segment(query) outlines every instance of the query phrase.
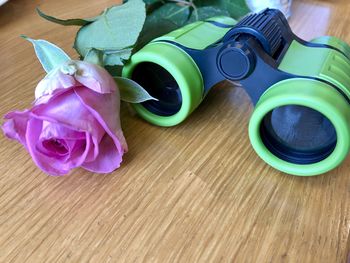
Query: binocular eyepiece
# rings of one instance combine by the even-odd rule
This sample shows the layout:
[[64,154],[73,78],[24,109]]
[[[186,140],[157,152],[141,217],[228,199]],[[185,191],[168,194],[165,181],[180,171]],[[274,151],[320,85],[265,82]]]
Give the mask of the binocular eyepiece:
[[316,175],[327,172],[340,164],[347,157],[350,147],[350,47],[344,42],[334,37],[323,37],[307,42],[297,37],[292,31],[286,19],[279,10],[267,9],[257,14],[250,14],[239,22],[227,17],[217,17],[200,22],[193,23],[154,40],[132,56],[130,62],[123,68],[123,76],[134,80],[160,101],[149,101],[134,105],[136,111],[144,119],[156,125],[165,126],[172,126],[183,122],[201,102],[209,91],[216,83],[226,80],[240,83],[247,93],[255,107],[249,123],[249,135],[252,146],[260,157],[274,168],[290,174],[305,176]]

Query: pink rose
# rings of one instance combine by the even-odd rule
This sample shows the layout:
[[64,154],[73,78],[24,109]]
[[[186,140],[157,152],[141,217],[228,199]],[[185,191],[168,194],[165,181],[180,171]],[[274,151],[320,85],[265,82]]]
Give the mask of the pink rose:
[[17,140],[23,144],[32,157],[37,166],[46,172],[53,175],[62,175],[67,173],[72,169],[80,166],[90,171],[100,173],[108,173],[118,168],[122,160],[123,153],[127,151],[127,145],[121,129],[119,112],[120,104],[119,92],[113,79],[105,69],[96,65],[81,61],[70,61],[50,72],[38,85],[35,92],[36,99],[31,109],[23,111],[14,111],[5,115],[6,121],[2,128],[7,137]]

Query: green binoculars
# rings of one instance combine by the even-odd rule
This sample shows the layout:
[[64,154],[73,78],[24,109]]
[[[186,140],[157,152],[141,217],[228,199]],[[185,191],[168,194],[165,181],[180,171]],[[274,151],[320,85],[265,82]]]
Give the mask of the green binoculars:
[[133,55],[123,70],[123,76],[135,80],[159,101],[149,101],[133,105],[140,116],[152,124],[163,126],[173,126],[185,120],[201,102],[209,91],[216,83],[226,80],[241,84],[255,106],[249,125],[249,135],[252,146],[260,157],[271,166],[286,173],[303,176],[317,175],[328,171],[338,166],[348,155],[350,147],[350,47],[344,42],[334,37],[321,37],[308,42],[297,37],[292,31],[286,19],[279,10],[267,9],[259,13],[246,16],[239,22],[227,17],[217,17],[188,25],[154,40]]

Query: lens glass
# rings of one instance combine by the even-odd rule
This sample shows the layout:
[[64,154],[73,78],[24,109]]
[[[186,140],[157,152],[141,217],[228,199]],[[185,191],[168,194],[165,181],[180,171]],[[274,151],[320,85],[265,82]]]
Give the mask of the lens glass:
[[137,65],[132,74],[132,79],[142,86],[153,97],[158,99],[158,101],[152,100],[141,103],[144,107],[153,113],[162,116],[170,116],[176,114],[180,109],[182,104],[182,100],[181,91],[176,81],[172,75],[166,70],[162,67],[154,63],[144,62]]
[[307,107],[296,105],[288,105],[276,108],[270,112],[264,117],[260,130],[262,139],[269,150],[280,158],[287,161],[300,164],[308,164],[318,162],[324,159],[330,155],[336,146],[337,138],[336,131],[332,123],[324,115],[317,111]]

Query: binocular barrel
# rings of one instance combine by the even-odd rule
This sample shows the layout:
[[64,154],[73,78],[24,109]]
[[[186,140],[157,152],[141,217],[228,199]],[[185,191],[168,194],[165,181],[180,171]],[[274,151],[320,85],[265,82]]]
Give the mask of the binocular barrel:
[[140,116],[151,123],[162,126],[173,126],[183,122],[201,102],[209,89],[215,84],[211,77],[219,74],[215,64],[216,54],[212,53],[213,57],[209,57],[206,53],[212,51],[208,47],[221,41],[223,37],[237,22],[229,17],[221,17],[203,22],[197,22],[186,26],[154,40],[132,56],[130,62],[123,68],[123,76],[133,79],[146,89],[151,95],[160,101],[148,101],[141,104],[135,104],[134,107]]
[[290,174],[308,176],[324,173],[338,166],[347,157],[350,147],[350,48],[345,42],[333,37],[322,37],[309,42],[300,39],[292,31],[286,19],[279,10],[267,9],[260,13],[248,15],[239,22],[227,17],[218,17],[195,23],[186,26],[154,40],[132,56],[131,61],[123,68],[123,76],[131,78],[137,82],[160,101],[149,101],[133,106],[140,116],[151,123],[162,126],[173,126],[185,120],[200,103],[208,92],[216,83],[226,80],[240,83],[248,94],[255,107],[249,123],[249,135],[252,146],[262,159],[275,168]]

